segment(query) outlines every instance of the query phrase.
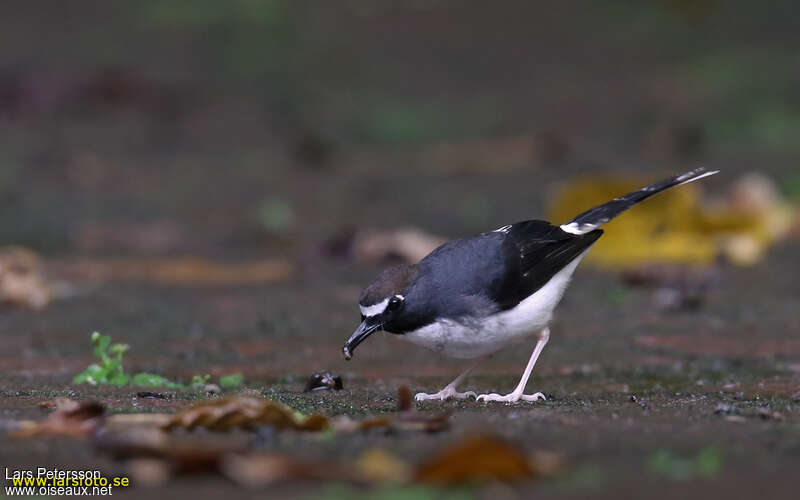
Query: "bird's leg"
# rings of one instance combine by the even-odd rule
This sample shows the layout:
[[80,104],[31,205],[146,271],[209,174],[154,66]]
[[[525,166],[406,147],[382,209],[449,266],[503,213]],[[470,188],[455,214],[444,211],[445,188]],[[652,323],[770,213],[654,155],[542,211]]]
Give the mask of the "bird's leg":
[[445,400],[449,398],[462,399],[466,399],[469,397],[476,397],[476,392],[470,391],[460,393],[456,391],[456,387],[468,374],[475,366],[474,362],[473,364],[457,377],[453,381],[440,391],[434,394],[418,393],[414,396],[416,401],[433,400]]
[[539,339],[530,358],[523,374],[517,386],[513,392],[503,396],[497,393],[483,394],[477,397],[476,400],[485,402],[496,401],[510,403],[520,401],[537,401],[546,399],[544,395],[540,392],[530,395],[523,394],[533,368],[541,352],[549,339],[549,328],[544,328],[540,333]]

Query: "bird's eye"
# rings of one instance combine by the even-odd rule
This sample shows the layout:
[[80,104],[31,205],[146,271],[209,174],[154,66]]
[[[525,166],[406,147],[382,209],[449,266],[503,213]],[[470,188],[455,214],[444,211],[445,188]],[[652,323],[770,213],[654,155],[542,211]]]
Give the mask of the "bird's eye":
[[395,296],[390,299],[390,300],[387,305],[386,310],[389,312],[393,312],[399,309],[402,304],[403,300],[400,296]]

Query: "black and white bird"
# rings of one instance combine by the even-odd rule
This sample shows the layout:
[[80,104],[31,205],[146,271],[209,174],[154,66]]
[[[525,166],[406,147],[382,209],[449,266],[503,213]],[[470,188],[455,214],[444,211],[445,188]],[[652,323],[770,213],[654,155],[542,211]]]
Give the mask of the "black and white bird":
[[448,356],[465,359],[479,358],[531,337],[538,339],[517,387],[508,394],[483,394],[476,397],[474,392],[457,392],[456,387],[475,365],[469,368],[436,394],[418,393],[415,400],[477,397],[479,401],[517,402],[545,399],[541,391],[527,396],[524,391],[535,364],[550,336],[548,325],[576,267],[603,231],[598,228],[637,203],[669,188],[694,181],[718,173],[699,168],[689,172],[657,182],[588,210],[559,226],[540,220],[530,220],[509,225],[472,237],[454,240],[441,245],[416,264],[392,267],[382,272],[377,279],[364,290],[360,298],[361,323],[343,346],[343,355],[349,360],[358,345],[375,332],[385,331]]

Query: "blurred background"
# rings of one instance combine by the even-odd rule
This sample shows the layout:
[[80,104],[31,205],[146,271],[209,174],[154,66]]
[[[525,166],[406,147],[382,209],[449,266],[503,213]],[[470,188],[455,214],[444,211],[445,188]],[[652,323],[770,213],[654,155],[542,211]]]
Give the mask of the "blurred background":
[[[140,359],[168,371],[197,365],[197,352],[254,362],[244,370],[262,376],[281,374],[280,353],[293,352],[306,359],[340,364],[338,349],[358,318],[355,302],[359,291],[388,261],[418,259],[440,241],[531,218],[568,217],[627,188],[703,165],[723,172],[677,198],[693,236],[671,241],[665,261],[714,263],[721,252],[706,239],[709,231],[741,224],[741,204],[771,211],[777,203],[784,218],[774,231],[756,220],[755,241],[742,242],[745,265],[762,265],[768,243],[792,231],[788,207],[800,196],[800,93],[800,40],[793,2],[674,0],[548,3],[509,1],[496,4],[442,0],[321,2],[276,0],[106,1],[45,2],[5,0],[0,7],[0,229],[8,276],[15,269],[25,278],[6,289],[5,302],[41,310],[10,309],[3,330],[30,360],[11,360],[19,370],[31,370],[36,358],[51,371],[65,364],[65,353],[81,351],[91,330],[144,339],[150,334],[174,343],[165,356]],[[604,291],[624,302],[616,276],[588,272]],[[616,242],[605,250],[643,247],[632,262],[644,260],[666,246]],[[757,293],[797,299],[793,286],[772,283]],[[654,201],[640,213],[663,218],[675,205]],[[395,343],[376,339],[375,352],[389,355]],[[748,283],[767,272],[759,268],[737,276]],[[163,353],[163,345],[139,346],[140,355]],[[80,345],[52,347],[52,338],[73,339]],[[593,264],[622,267],[612,259]]]

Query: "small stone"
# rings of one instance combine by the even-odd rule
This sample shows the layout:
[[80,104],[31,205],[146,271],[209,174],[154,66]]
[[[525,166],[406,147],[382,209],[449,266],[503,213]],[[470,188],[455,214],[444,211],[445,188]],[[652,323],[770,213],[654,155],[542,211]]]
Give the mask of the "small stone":
[[758,413],[760,417],[764,420],[775,420],[780,421],[784,420],[784,416],[779,412],[775,412],[768,408],[760,408]]
[[211,383],[210,384],[206,384],[204,387],[204,391],[209,394],[212,395],[216,395],[221,394],[222,390],[219,385]]
[[149,399],[169,399],[165,394],[155,392],[147,391],[136,392],[136,398]]
[[305,392],[324,390],[340,390],[344,387],[340,376],[335,376],[328,372],[318,372],[313,374],[312,374],[307,383],[305,388]]
[[738,409],[734,405],[725,403],[719,403],[715,408],[714,413],[720,415],[728,415],[738,413]]

